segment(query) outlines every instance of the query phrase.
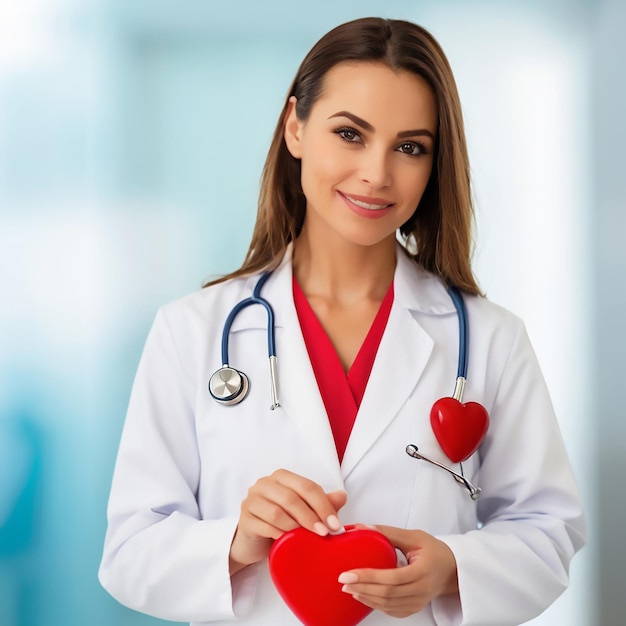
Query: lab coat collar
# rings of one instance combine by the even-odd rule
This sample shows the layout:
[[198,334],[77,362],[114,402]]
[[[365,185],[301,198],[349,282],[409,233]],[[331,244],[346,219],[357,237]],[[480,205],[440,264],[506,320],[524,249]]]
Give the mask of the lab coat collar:
[[[408,256],[399,242],[396,247],[396,268],[394,276],[394,302],[413,312],[434,315],[444,315],[456,312],[453,303],[442,281],[419,266]],[[289,243],[282,260],[262,290],[262,296],[270,302],[274,311],[276,328],[282,327],[293,318],[295,311],[292,294],[292,264],[293,243]],[[243,311],[234,319],[232,331],[256,328],[266,328],[267,316],[262,307],[252,306]],[[247,277],[241,298],[249,297],[258,280],[259,275]]]
[[416,312],[434,315],[447,314],[455,312],[454,305],[442,281],[416,264],[413,260],[409,258],[403,247],[398,242],[396,250],[396,269],[394,277],[394,298],[397,303],[409,310]]
[[[396,256],[397,262],[394,277],[394,302],[361,405],[340,467],[329,422],[310,362],[293,301],[292,286],[292,245],[288,248],[281,263],[263,288],[262,295],[272,306],[275,316],[280,409],[301,428],[315,455],[328,470],[330,484],[339,487],[398,413],[415,388],[429,360],[434,342],[418,321],[420,314],[433,315],[444,315],[456,312],[454,306],[441,281],[415,265],[398,243]],[[236,318],[231,331],[256,328],[266,331],[267,316],[262,306],[250,306]],[[258,279],[256,275],[248,279],[245,291],[250,294]],[[402,345],[411,345],[411,350],[399,350]]]

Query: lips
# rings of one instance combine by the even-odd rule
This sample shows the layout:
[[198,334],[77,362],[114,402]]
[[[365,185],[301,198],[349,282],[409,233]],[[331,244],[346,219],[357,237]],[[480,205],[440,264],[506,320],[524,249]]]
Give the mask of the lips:
[[394,203],[381,198],[360,196],[338,192],[339,195],[350,209],[357,214],[363,217],[376,218],[382,217],[388,213]]
[[372,211],[381,210],[388,208],[393,204],[383,199],[344,194],[340,192],[343,197],[352,203],[361,208]]

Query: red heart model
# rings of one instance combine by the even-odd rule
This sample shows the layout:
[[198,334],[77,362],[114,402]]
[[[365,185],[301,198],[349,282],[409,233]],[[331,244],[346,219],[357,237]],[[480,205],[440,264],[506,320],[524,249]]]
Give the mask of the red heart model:
[[480,403],[470,402],[463,404],[454,398],[450,397],[444,397],[436,401],[431,410],[430,417],[432,429],[441,447],[450,460],[456,463],[464,461],[476,451],[487,433],[489,422],[488,412]]
[[395,549],[385,536],[377,531],[347,526],[344,533],[322,537],[302,528],[287,532],[274,542],[269,555],[269,570],[276,589],[294,614],[306,626],[355,626],[373,610],[354,599],[351,595],[341,591],[343,585],[337,581],[339,573],[358,568],[394,568],[398,565]]

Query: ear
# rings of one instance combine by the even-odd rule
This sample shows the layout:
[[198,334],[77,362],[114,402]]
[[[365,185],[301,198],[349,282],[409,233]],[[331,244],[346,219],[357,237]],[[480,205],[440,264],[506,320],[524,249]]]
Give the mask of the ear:
[[292,156],[297,159],[302,158],[302,142],[301,137],[303,124],[297,119],[296,110],[296,105],[297,101],[295,96],[290,96],[288,103],[284,126],[284,137],[287,148]]

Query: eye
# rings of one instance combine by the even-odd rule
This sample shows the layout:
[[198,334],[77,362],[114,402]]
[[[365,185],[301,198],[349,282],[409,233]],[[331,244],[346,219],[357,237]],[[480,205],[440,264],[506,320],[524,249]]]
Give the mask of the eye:
[[351,143],[361,143],[362,141],[361,137],[358,132],[354,129],[349,127],[343,127],[334,131],[342,140]]
[[426,147],[423,143],[417,142],[411,142],[403,142],[397,149],[400,152],[412,156],[417,156],[429,153]]

